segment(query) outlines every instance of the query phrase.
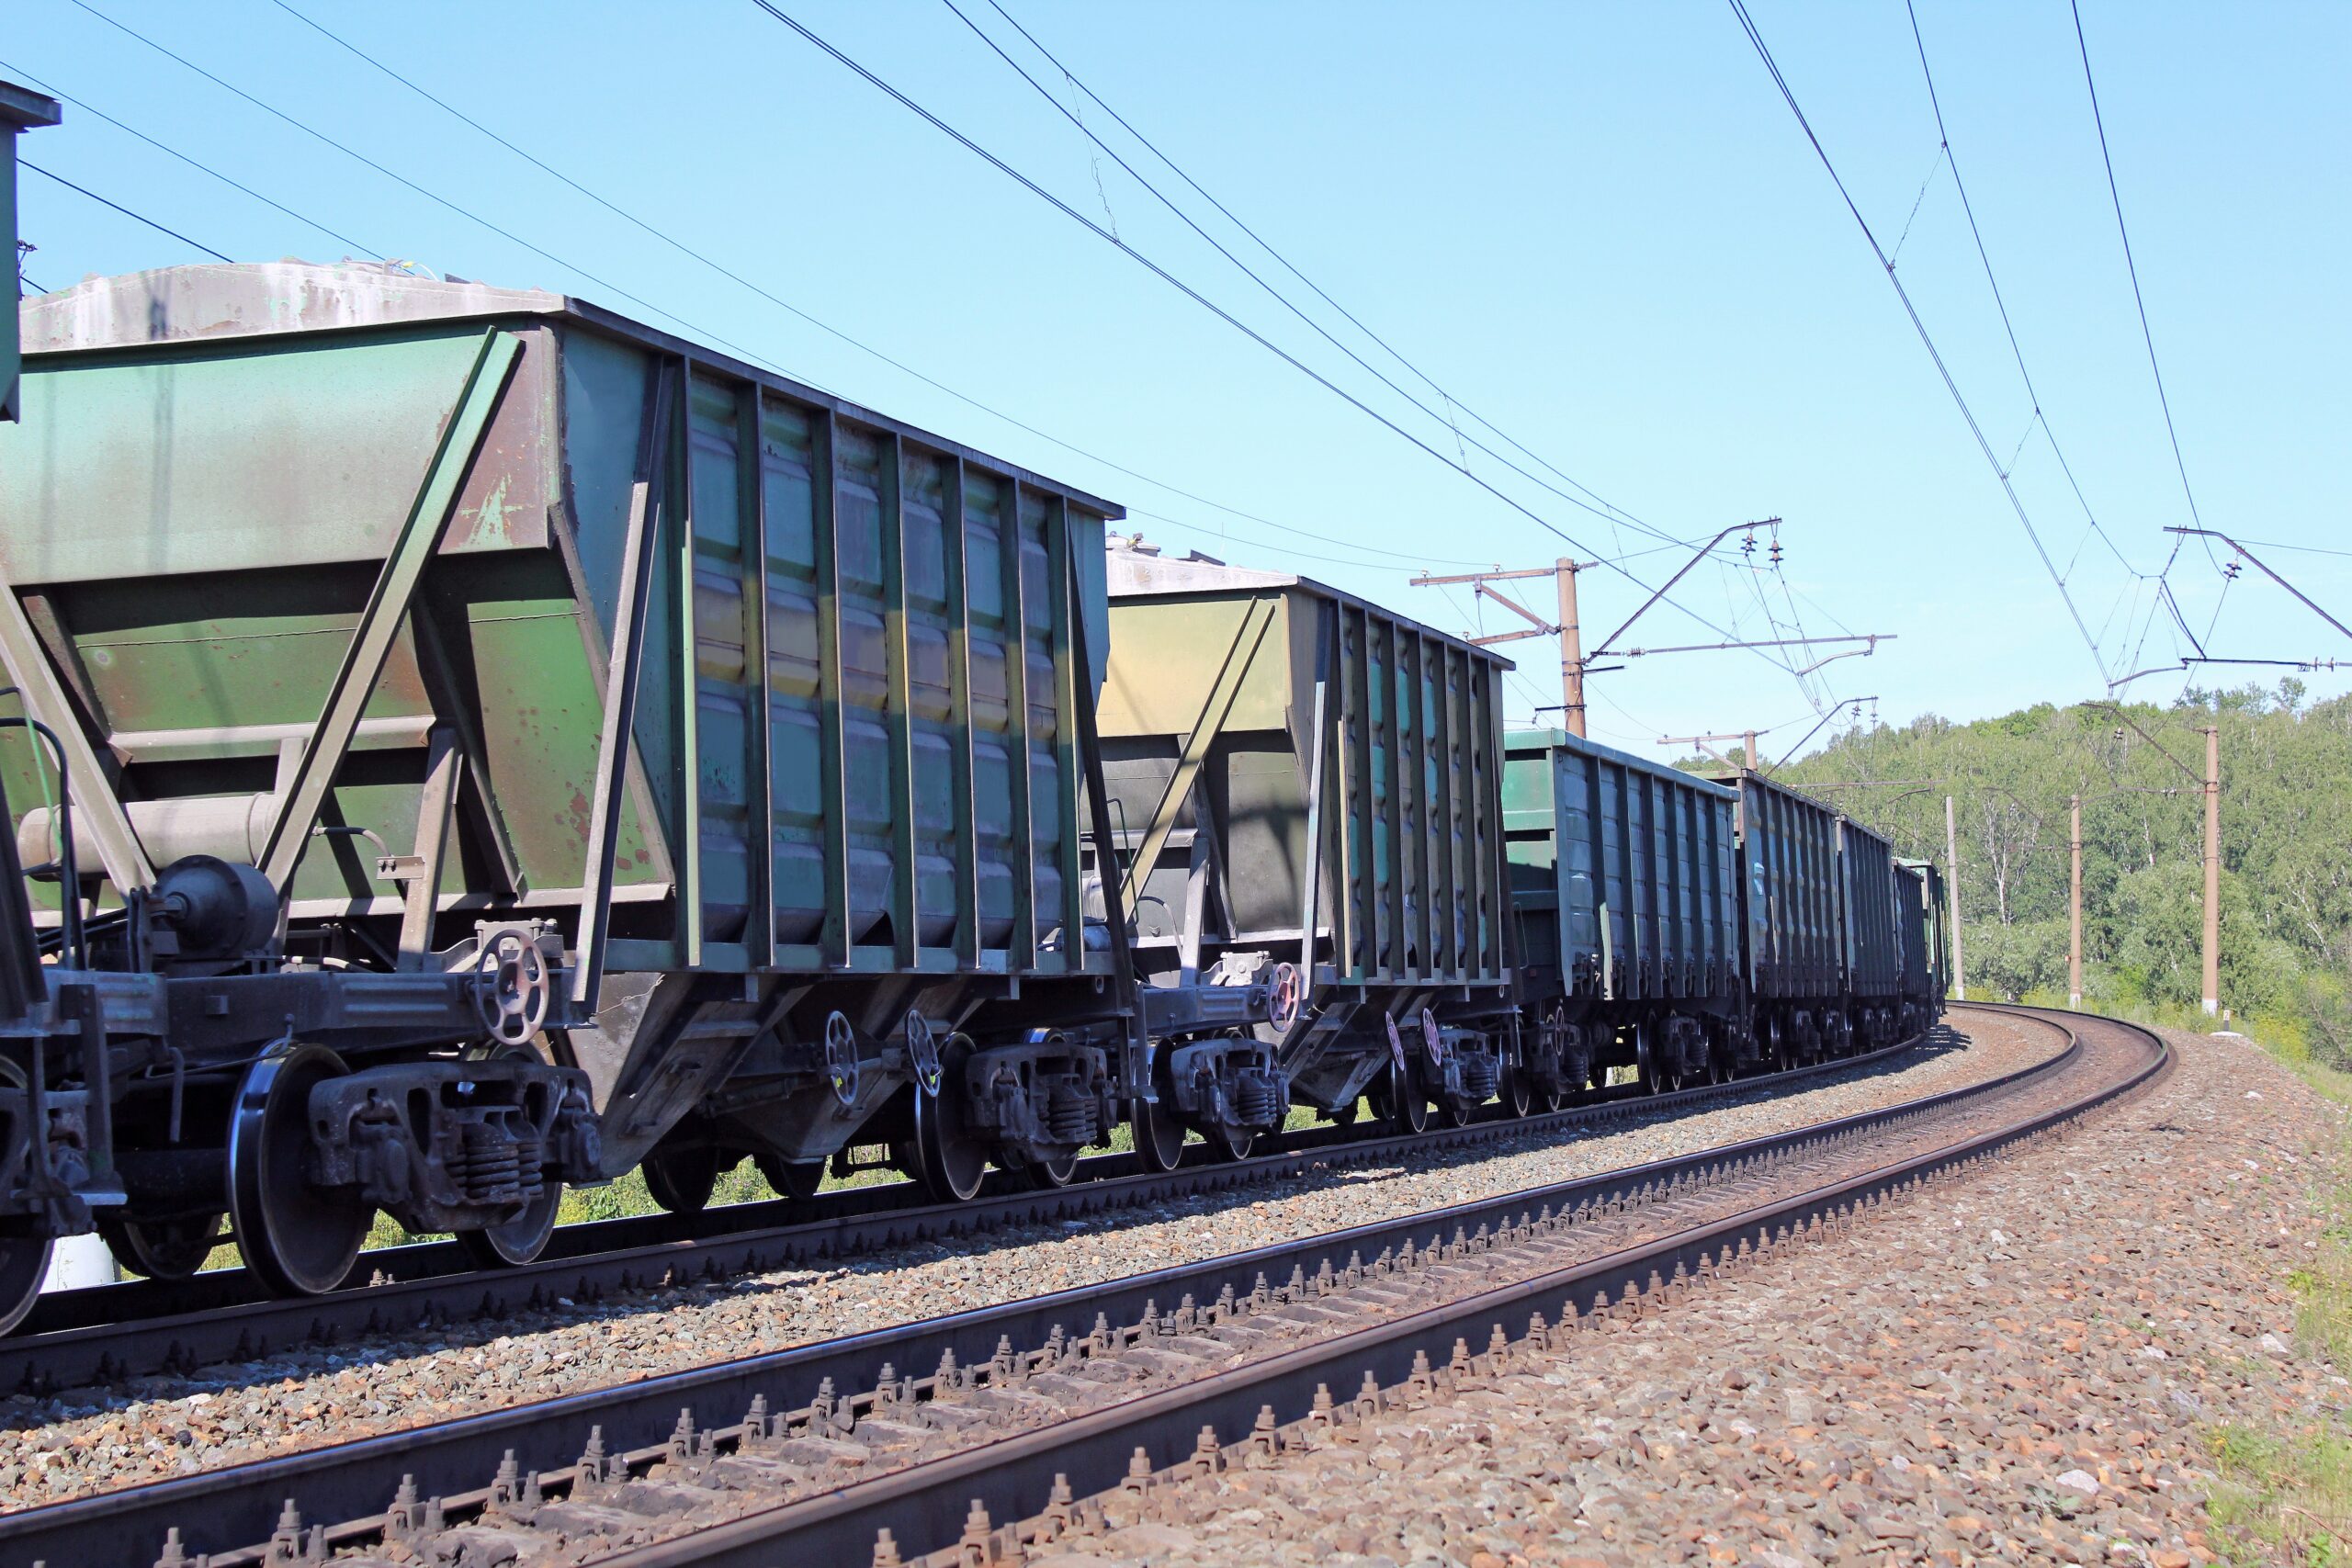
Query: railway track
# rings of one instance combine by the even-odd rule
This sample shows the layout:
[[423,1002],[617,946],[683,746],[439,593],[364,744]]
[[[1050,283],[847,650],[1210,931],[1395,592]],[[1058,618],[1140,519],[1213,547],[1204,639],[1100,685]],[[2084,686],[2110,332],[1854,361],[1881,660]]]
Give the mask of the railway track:
[[1010,1561],[1012,1529],[1026,1543],[1100,1524],[1089,1495],[1124,1488],[1148,1492],[1171,1475],[1317,1439],[1360,1406],[1494,1371],[1531,1333],[1554,1342],[1581,1317],[1664,1297],[1756,1250],[1796,1244],[1900,1190],[2060,1124],[2145,1082],[2167,1065],[2160,1041],[2130,1026],[2083,1020],[2060,1055],[2005,1077],[1801,1131],[1091,1287],[46,1507],[0,1519],[0,1559],[60,1562],[173,1562],[204,1551],[215,1568],[403,1547],[393,1558],[474,1552],[488,1562],[527,1548],[533,1562],[772,1563],[786,1540],[796,1559],[866,1562],[884,1529],[910,1553],[967,1543],[967,1561]]
[[1130,1154],[1087,1159],[1070,1187],[1039,1190],[1005,1178],[966,1204],[931,1204],[912,1182],[892,1182],[795,1200],[727,1206],[690,1216],[650,1215],[561,1227],[540,1260],[516,1268],[479,1271],[456,1242],[396,1248],[362,1256],[371,1282],[313,1297],[274,1298],[243,1269],[220,1270],[178,1281],[132,1281],[46,1296],[17,1333],[0,1341],[0,1391],[30,1394],[254,1359],[286,1350],[537,1310],[560,1301],[593,1305],[612,1295],[686,1281],[705,1282],[937,1239],[1102,1216],[1193,1196],[1280,1182],[1311,1170],[1376,1165],[1418,1149],[1471,1150],[1503,1139],[1683,1112],[1696,1106],[1783,1091],[1904,1057],[1917,1041],[1775,1074],[1649,1096],[1623,1085],[1557,1111],[1514,1119],[1498,1116],[1412,1135],[1366,1136],[1361,1127],[1321,1126],[1289,1134],[1281,1150],[1236,1162],[1211,1162],[1202,1145],[1178,1172],[1148,1173]]

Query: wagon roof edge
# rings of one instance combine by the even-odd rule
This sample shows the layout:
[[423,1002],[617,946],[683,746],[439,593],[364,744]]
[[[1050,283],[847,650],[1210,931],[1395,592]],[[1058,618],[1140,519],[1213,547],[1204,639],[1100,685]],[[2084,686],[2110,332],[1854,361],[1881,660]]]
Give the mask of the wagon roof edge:
[[492,321],[520,317],[566,318],[762,384],[842,416],[910,434],[944,454],[962,457],[1048,491],[1114,522],[1125,518],[1125,505],[823,389],[575,296],[535,288],[514,288],[402,270],[401,265],[357,261],[316,263],[291,258],[266,263],[195,263],[98,277],[21,301],[20,333],[26,358],[227,344],[264,338],[317,335],[444,321]]

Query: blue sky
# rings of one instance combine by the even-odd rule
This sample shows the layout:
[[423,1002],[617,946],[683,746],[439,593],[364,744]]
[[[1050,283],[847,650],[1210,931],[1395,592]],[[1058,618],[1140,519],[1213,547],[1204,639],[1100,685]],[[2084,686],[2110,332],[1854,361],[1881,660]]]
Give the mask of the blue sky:
[[[1016,427],[815,328],[522,161],[264,0],[91,5],[546,255],[345,156],[63,0],[16,0],[0,74],[39,79],[348,238],[347,244],[186,166],[81,108],[20,144],[23,157],[241,260],[376,252],[469,277],[568,290],[702,339],[724,338],[795,376],[1126,503],[1162,544],[1323,578],[1454,631],[1481,629],[1462,592],[1408,588],[1414,569],[1545,565],[1572,547],[1454,464],[1654,585],[1688,555],[1659,543],[1780,515],[1781,573],[1736,552],[1694,569],[1668,607],[1644,617],[1627,645],[1882,631],[1899,639],[1799,680],[1755,652],[1648,656],[1593,678],[1592,733],[1645,750],[1661,735],[1770,728],[1769,755],[1797,744],[1835,698],[1872,695],[1888,721],[2100,695],[2106,681],[2188,651],[2147,581],[2190,516],[2143,344],[2067,6],[1918,3],[1947,127],[2048,424],[2109,541],[2094,536],[2021,383],[1939,147],[1904,5],[1753,3],[1752,15],[1979,418],[2098,647],[2087,648],[1867,246],[1727,7],[1713,5],[1088,5],[1003,0],[1040,43],[1354,315],[1545,465],[1457,413],[1453,422],[1564,491],[1563,473],[1644,523],[1595,516],[1455,438],[1443,400],[1236,233],[1026,46],[986,0],[957,4],[1203,223],[1441,418],[1379,385],[1199,240],[933,0],[777,0],[781,8],[1428,444],[1442,462],[1307,379],[742,0],[664,6],[288,3],[613,203],[844,333],[1088,455]],[[2085,0],[2083,22],[2183,461],[2204,524],[2244,538],[2308,593],[2352,622],[2352,555],[2347,512],[2346,107],[2352,8],[2324,5],[2204,7]],[[2183,617],[2214,655],[2352,658],[2352,645],[2253,570],[2232,586],[2192,543],[2169,577]],[[200,254],[32,174],[22,181],[28,277],[46,287]],[[1631,614],[1644,590],[1605,568],[1583,577],[1589,636]],[[1524,641],[1510,713],[1558,700],[1551,645]],[[2128,688],[2163,701],[2184,684],[2177,671]],[[2316,695],[2352,690],[2350,671],[2305,676]]]

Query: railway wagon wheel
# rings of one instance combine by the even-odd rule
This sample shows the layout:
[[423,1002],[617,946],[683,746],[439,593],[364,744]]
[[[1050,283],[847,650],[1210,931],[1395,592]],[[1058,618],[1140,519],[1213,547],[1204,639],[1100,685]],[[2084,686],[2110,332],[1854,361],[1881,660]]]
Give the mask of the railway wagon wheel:
[[124,1269],[145,1278],[166,1280],[185,1280],[198,1271],[217,1245],[225,1216],[219,1213],[141,1221],[113,1213],[98,1216],[96,1227],[118,1264]]
[[34,1306],[50,1267],[54,1246],[53,1237],[28,1234],[0,1237],[0,1335],[12,1330]]
[[1076,1169],[1080,1155],[1075,1151],[1069,1155],[1051,1159],[1031,1161],[1021,1168],[1034,1188],[1040,1190],[1052,1190],[1069,1186],[1076,1177]]
[[967,1122],[963,1097],[966,1088],[966,1068],[977,1048],[973,1040],[961,1032],[950,1035],[939,1047],[941,1071],[939,1090],[926,1094],[918,1084],[914,1100],[915,1136],[912,1143],[917,1179],[936,1201],[967,1201],[978,1194],[988,1163],[988,1146]]
[[[457,1240],[477,1264],[486,1268],[519,1266],[536,1260],[550,1240],[562,1201],[563,1185],[560,1180],[543,1180],[540,1195],[503,1224],[458,1233]],[[546,1058],[527,1043],[493,1043],[467,1053],[470,1059],[488,1061],[514,1060],[544,1065]]]
[[1174,1171],[1181,1164],[1187,1130],[1175,1111],[1169,1088],[1161,1085],[1157,1101],[1136,1103],[1130,1118],[1136,1149],[1145,1168],[1157,1174]]
[[1430,1123],[1431,1108],[1419,1077],[1408,1064],[1400,1067],[1393,1062],[1388,1072],[1376,1078],[1369,1092],[1375,1116],[1393,1124],[1400,1133],[1418,1135],[1427,1132]]
[[265,1051],[249,1068],[234,1102],[228,1141],[230,1224],[247,1266],[271,1291],[281,1295],[320,1294],[341,1284],[358,1257],[372,1219],[372,1206],[350,1195],[313,1186],[306,1168],[310,1142],[308,1100],[312,1088],[348,1071],[339,1055],[321,1044],[281,1041]]
[[670,1141],[667,1136],[646,1154],[640,1166],[650,1197],[667,1213],[684,1214],[698,1213],[707,1207],[714,1192],[719,1170],[718,1150],[708,1145]]
[[1636,1051],[1636,1079],[1645,1093],[1656,1094],[1670,1092],[1679,1088],[1680,1074],[1668,1062],[1669,1054],[1661,1049],[1656,1037],[1657,1025],[1646,1021],[1634,1025]]
[[1220,1124],[1204,1130],[1203,1136],[1212,1159],[1220,1163],[1236,1163],[1250,1157],[1259,1136],[1258,1130]]
[[[0,1335],[13,1329],[32,1308],[50,1267],[55,1239],[31,1230],[29,1220],[14,1222],[26,1229],[0,1232]],[[0,1057],[0,1081],[19,1089],[26,1084],[23,1073],[11,1062]],[[40,1147],[37,1142],[34,1146],[37,1158]]]
[[1516,1119],[1525,1117],[1532,1108],[1535,1097],[1532,1084],[1523,1066],[1507,1062],[1503,1067],[1499,1096],[1507,1116]]
[[752,1156],[754,1167],[763,1179],[781,1196],[801,1201],[812,1199],[819,1190],[826,1174],[823,1161],[806,1162],[787,1161],[771,1154],[762,1153]]

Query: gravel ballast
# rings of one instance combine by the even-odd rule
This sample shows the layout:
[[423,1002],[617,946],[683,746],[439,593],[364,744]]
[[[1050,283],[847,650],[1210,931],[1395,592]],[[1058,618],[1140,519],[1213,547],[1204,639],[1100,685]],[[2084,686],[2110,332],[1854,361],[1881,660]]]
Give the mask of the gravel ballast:
[[2217,1432],[2344,1430],[2352,1385],[2297,1348],[2290,1274],[2318,1249],[2345,1135],[2345,1114],[2249,1043],[2173,1033],[2179,1066],[2169,1080],[2070,1134],[1877,1214],[1826,1246],[1758,1262],[1658,1315],[1600,1326],[1443,1404],[1381,1414],[1327,1447],[1183,1484],[1107,1536],[1034,1556],[1034,1568],[1121,1568],[1315,1563],[1589,1568],[1677,1562],[1796,1568],[1826,1562],[2131,1562],[2159,1568],[2256,1558],[2209,1524]]
[[586,1309],[570,1306],[330,1349],[296,1350],[185,1378],[148,1378],[122,1387],[0,1401],[0,1502],[20,1507],[366,1436],[1046,1292],[1614,1168],[1847,1115],[1996,1076],[2053,1054],[2062,1043],[2049,1028],[1972,1012],[1966,1036],[1946,1029],[1917,1055],[1781,1098],[1756,1100],[1670,1120],[1539,1139],[1312,1177],[1282,1189],[1223,1193],[1118,1216],[1107,1226],[1005,1233],[952,1245],[927,1244],[835,1267],[775,1272],[712,1285],[644,1292]]

